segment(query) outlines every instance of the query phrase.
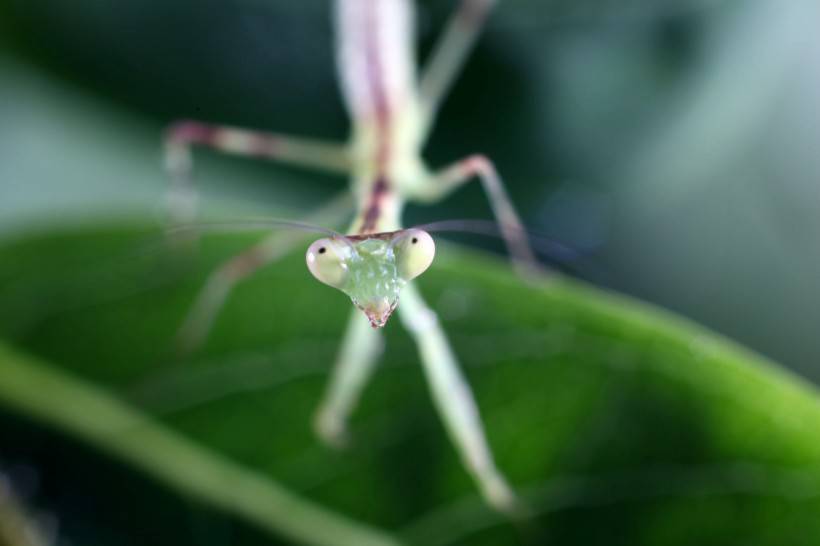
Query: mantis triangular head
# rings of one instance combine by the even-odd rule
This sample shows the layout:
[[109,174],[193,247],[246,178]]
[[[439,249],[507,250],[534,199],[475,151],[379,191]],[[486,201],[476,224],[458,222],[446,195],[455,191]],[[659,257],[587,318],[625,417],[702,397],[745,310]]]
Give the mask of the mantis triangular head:
[[357,236],[335,236],[320,239],[311,244],[306,253],[306,261],[311,272],[318,280],[347,294],[355,305],[365,313],[374,329],[384,326],[398,304],[400,292],[407,282],[423,273],[431,264],[435,254],[435,245],[431,236],[421,229],[407,229],[394,232]]

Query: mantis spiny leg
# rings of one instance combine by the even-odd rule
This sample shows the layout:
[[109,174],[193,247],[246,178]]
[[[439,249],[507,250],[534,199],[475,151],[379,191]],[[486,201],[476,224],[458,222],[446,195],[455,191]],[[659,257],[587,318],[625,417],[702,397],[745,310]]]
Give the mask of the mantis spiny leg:
[[516,513],[519,507],[511,488],[496,466],[486,439],[478,409],[468,384],[462,374],[449,343],[436,315],[426,304],[414,284],[408,284],[402,294],[402,302],[398,309],[399,316],[407,329],[415,339],[435,404],[444,421],[448,433],[458,450],[465,465],[478,485],[487,502],[502,512]]
[[223,153],[253,157],[258,157],[333,173],[349,173],[350,163],[347,148],[343,145],[273,133],[260,132],[225,126],[207,124],[195,121],[185,120],[171,125],[166,133],[165,144],[165,166],[170,174],[171,182],[168,199],[171,222],[175,225],[183,225],[193,220],[196,207],[196,196],[191,177],[192,164],[191,149],[194,145],[210,148]]

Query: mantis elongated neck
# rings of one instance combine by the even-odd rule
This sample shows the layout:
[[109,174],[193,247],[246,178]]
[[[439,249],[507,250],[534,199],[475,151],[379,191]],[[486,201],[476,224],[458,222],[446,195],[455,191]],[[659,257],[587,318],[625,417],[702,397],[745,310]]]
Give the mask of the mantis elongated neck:
[[360,53],[364,61],[365,84],[370,103],[371,111],[367,118],[369,127],[360,133],[370,133],[369,138],[365,137],[360,140],[363,153],[361,155],[361,186],[357,218],[352,228],[356,234],[366,234],[399,229],[401,208],[392,177],[391,167],[395,156],[394,139],[396,106],[393,102],[386,86],[386,61],[379,47],[379,29],[373,12],[377,11],[371,6],[364,15],[366,21],[364,37],[364,47]]
[[404,202],[393,190],[390,180],[386,173],[382,173],[376,176],[374,182],[362,186],[369,186],[368,190],[360,197],[358,206],[357,215],[349,229],[348,233],[360,235],[383,232],[395,231],[401,228],[401,214]]
[[365,234],[399,229],[403,197],[399,181],[402,162],[407,155],[416,156],[415,146],[405,146],[404,137],[407,133],[404,121],[412,116],[416,108],[413,38],[414,20],[412,6],[408,0],[337,0],[336,8],[339,70],[345,101],[353,122],[353,190],[357,197],[357,216],[348,233]]

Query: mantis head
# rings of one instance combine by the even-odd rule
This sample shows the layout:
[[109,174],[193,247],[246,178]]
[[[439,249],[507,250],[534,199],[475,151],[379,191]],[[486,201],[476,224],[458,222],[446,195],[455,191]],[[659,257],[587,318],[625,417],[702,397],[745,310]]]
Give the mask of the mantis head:
[[423,273],[431,265],[435,252],[435,245],[431,236],[425,231],[418,229],[408,229],[395,232],[353,237],[329,237],[320,239],[311,244],[306,253],[307,266],[318,280],[347,294],[355,305],[365,313],[375,329],[384,326],[398,303],[400,292],[407,282]]

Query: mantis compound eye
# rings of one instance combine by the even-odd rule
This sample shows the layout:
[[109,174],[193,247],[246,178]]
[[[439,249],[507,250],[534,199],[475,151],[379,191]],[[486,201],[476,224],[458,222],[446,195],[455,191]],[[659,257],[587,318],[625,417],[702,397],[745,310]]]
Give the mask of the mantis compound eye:
[[409,229],[401,234],[394,247],[399,276],[406,281],[408,281],[418,276],[428,269],[432,262],[435,255],[435,244],[431,236],[425,231],[418,229]]
[[325,284],[340,289],[347,283],[348,273],[347,259],[350,253],[350,245],[331,238],[322,238],[311,244],[306,253],[306,260],[309,270],[316,279]]

